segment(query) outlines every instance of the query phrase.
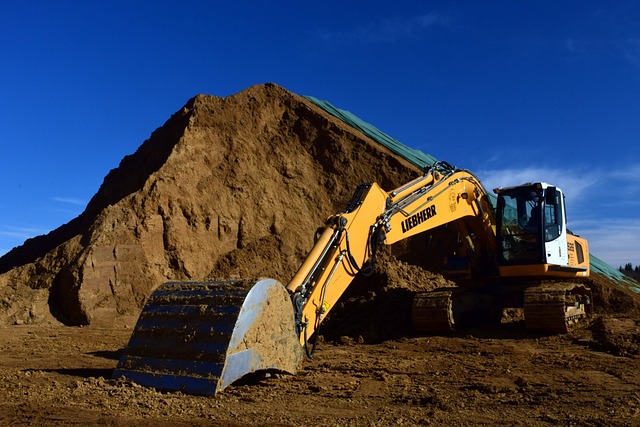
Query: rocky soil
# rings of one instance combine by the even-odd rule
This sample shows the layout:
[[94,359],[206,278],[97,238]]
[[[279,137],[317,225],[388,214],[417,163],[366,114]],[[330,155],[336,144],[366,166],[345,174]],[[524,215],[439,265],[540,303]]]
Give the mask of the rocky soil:
[[247,425],[284,426],[307,425],[332,426],[442,425],[461,426],[503,425],[542,426],[635,426],[640,424],[640,329],[636,320],[604,318],[589,327],[584,327],[564,336],[528,336],[518,321],[453,336],[407,337],[370,345],[344,336],[342,342],[320,343],[315,355],[298,375],[253,379],[229,387],[215,397],[192,396],[179,393],[163,393],[110,377],[131,330],[126,328],[78,327],[7,326],[0,328],[0,425],[45,425],[178,426],[197,425],[242,426]]

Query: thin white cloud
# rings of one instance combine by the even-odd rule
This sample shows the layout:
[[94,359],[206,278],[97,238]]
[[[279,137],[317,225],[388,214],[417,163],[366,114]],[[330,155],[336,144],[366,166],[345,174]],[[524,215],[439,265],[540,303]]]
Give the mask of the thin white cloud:
[[640,38],[632,38],[613,40],[592,40],[568,38],[563,41],[563,45],[566,51],[572,55],[578,57],[599,59],[609,55],[613,55],[626,61],[636,67],[640,67]]
[[369,43],[380,43],[378,42],[390,43],[413,39],[435,26],[447,26],[449,23],[449,18],[441,14],[434,12],[411,17],[396,17],[375,21],[346,30],[321,30],[315,31],[315,35],[326,41],[352,44]]
[[577,56],[582,57],[595,57],[601,55],[604,48],[605,43],[604,41],[580,39],[572,38],[568,38],[564,40],[564,48],[570,53]]
[[[489,192],[496,187],[517,185],[527,182],[546,182],[560,187],[573,203],[581,203],[586,201],[604,206],[611,201],[617,206],[624,204],[630,206],[638,203],[637,199],[632,197],[640,192],[637,182],[640,177],[640,163],[633,163],[625,166],[620,166],[615,169],[607,169],[582,166],[567,168],[554,168],[536,167],[513,169],[480,170],[475,173],[485,185]],[[615,187],[615,195],[611,190]]]
[[640,67],[640,38],[633,38],[631,39],[627,39],[620,43],[620,48],[625,59],[629,62],[637,67]]
[[57,202],[62,203],[76,205],[80,206],[84,206],[88,203],[86,201],[81,199],[69,197],[54,197],[53,200]]
[[0,236],[11,238],[20,239],[25,240],[31,237],[49,232],[51,230],[36,228],[16,227],[3,225],[5,226],[0,226]]
[[[4,255],[14,247],[21,245],[28,239],[49,233],[49,232],[57,227],[54,226],[48,229],[36,227],[30,227],[18,225],[14,225],[0,224],[0,256]],[[86,200],[70,197],[54,197],[49,200],[56,202],[47,206],[47,212],[52,213],[62,213],[64,216],[73,218],[78,215],[87,204]]]
[[11,249],[22,245],[26,240],[49,233],[52,229],[39,228],[35,227],[25,227],[0,224],[0,257],[8,253]]
[[627,180],[625,179],[634,180],[633,185],[634,189],[638,188],[636,181],[640,178],[640,163],[632,164],[626,167],[622,168],[616,168],[611,171],[612,178],[618,179]]
[[521,169],[483,170],[477,171],[476,174],[483,183],[488,191],[492,191],[495,187],[500,187],[518,185],[529,182],[546,182],[560,187],[569,198],[568,194],[575,201],[580,200],[586,193],[589,188],[601,181],[602,178],[600,173],[594,170],[542,168],[519,168]]
[[597,218],[599,219],[583,220],[574,221],[574,228],[577,233],[587,238],[589,243],[590,252],[594,254],[599,258],[616,268],[631,263],[635,266],[640,264],[640,241],[637,236],[640,236],[640,218],[623,219],[607,218]]

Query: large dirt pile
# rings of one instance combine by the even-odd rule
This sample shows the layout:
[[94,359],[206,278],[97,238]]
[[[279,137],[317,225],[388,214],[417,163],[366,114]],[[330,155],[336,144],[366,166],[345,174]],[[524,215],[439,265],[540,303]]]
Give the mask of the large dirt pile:
[[[132,323],[152,289],[163,281],[267,276],[288,282],[312,245],[313,231],[331,214],[342,211],[360,182],[377,181],[383,188],[392,189],[420,174],[414,166],[303,98],[273,84],[257,85],[228,98],[200,95],[191,100],[108,175],[82,215],[47,235],[29,240],[0,259],[0,322],[7,324],[60,322],[73,325],[121,322]],[[357,279],[354,288],[361,294],[344,296],[358,302],[347,307],[353,319],[340,325],[366,323],[371,340],[396,335],[408,321],[410,290],[427,289],[445,280],[417,266],[423,257],[427,239],[416,239],[393,248],[394,256],[381,257],[381,268],[369,279]],[[637,310],[637,299],[603,280],[596,295],[605,309]],[[384,314],[377,323],[371,322],[371,310]],[[346,335],[363,335],[363,331],[343,331]]]
[[227,98],[199,95],[192,99],[160,128],[133,154],[124,158],[118,168],[110,172],[82,215],[48,235],[29,240],[0,259],[0,320],[6,323],[26,323],[58,321],[69,324],[111,322],[124,316],[135,316],[152,289],[166,279],[187,280],[265,276],[274,277],[286,283],[311,247],[313,232],[331,214],[343,210],[358,183],[377,180],[384,188],[393,188],[418,175],[417,169],[304,99],[272,83],[253,87]]

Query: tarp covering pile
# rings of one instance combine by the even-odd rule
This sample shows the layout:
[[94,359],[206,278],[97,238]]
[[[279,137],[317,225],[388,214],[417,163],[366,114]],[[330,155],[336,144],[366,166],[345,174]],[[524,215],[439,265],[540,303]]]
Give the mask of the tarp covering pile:
[[342,121],[361,132],[403,158],[421,169],[434,164],[437,160],[430,155],[406,146],[394,138],[383,132],[371,124],[364,121],[350,112],[336,107],[327,101],[318,99],[311,96],[303,96],[307,99]]

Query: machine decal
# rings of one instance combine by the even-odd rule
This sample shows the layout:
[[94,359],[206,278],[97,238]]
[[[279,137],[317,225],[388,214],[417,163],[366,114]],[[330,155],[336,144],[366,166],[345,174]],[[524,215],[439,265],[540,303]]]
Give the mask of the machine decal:
[[415,214],[410,217],[402,222],[402,232],[405,233],[428,219],[436,215],[435,205],[431,205]]
[[450,191],[449,198],[450,205],[449,203],[450,210],[452,213],[456,211],[457,205],[457,197],[456,193],[454,189],[453,189]]

